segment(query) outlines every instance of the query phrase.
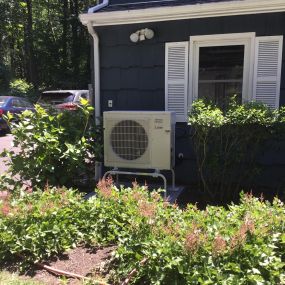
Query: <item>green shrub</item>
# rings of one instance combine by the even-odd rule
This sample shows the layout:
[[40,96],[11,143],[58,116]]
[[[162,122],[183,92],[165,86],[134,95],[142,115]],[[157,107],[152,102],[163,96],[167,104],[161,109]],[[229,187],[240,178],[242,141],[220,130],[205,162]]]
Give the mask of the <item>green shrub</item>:
[[16,79],[10,82],[10,91],[11,95],[16,96],[27,96],[28,92],[30,92],[32,90],[33,86],[25,81],[26,80],[20,79]]
[[[273,284],[283,284],[285,276],[285,252],[284,217],[285,213],[284,204],[278,200],[271,204],[248,195],[242,196],[240,205],[231,205],[228,210],[222,207],[208,207],[203,211],[198,210],[195,206],[191,205],[184,211],[173,205],[168,204],[155,191],[150,196],[141,188],[115,190],[117,189],[103,187],[103,197],[99,198],[104,200],[100,207],[104,213],[104,220],[109,230],[123,222],[125,226],[118,227],[118,248],[109,267],[115,269],[111,281],[115,283],[123,279],[136,268],[137,274],[132,281],[132,284]],[[122,221],[121,215],[124,215],[126,222]],[[117,205],[121,205],[116,212]]]
[[28,99],[33,102],[37,102],[36,101],[38,97],[37,93],[32,84],[27,82],[23,79],[15,79],[11,81],[9,85],[9,95],[21,97],[24,97]]
[[192,110],[189,116],[189,123],[191,127],[193,143],[198,169],[202,189],[211,197],[213,201],[226,201],[236,198],[242,189],[251,189],[253,181],[260,169],[258,166],[258,159],[260,154],[267,150],[268,146],[267,142],[271,139],[284,139],[284,109],[282,108],[278,111],[273,111],[264,105],[259,103],[253,103],[237,104],[233,98],[227,110],[223,111],[214,105],[208,104],[201,100],[194,102]]
[[129,284],[228,284],[285,284],[285,211],[284,204],[276,199],[271,203],[243,194],[239,205],[232,204],[227,208],[211,206],[202,211],[190,204],[185,211],[163,200],[160,193],[155,191],[150,194],[145,187],[134,184],[132,188],[117,189],[110,180],[101,182],[98,186],[97,195],[86,201],[73,191],[62,189],[52,189],[46,188],[44,192],[36,191],[31,193],[20,191],[7,196],[2,194],[0,200],[0,259],[3,260],[19,254],[31,261],[41,260],[81,243],[94,246],[116,244],[118,248],[107,265],[109,272],[109,282],[116,285],[126,278],[131,271],[136,270],[136,274],[131,279]]
[[101,133],[95,128],[91,119],[92,108],[88,105],[87,101],[82,101],[83,105],[79,107],[76,111],[70,111],[56,112],[53,110],[46,110],[39,106],[34,107],[36,112],[26,111],[19,115],[19,122],[11,126],[14,137],[13,144],[18,150],[6,151],[5,155],[10,157],[9,170],[14,176],[19,175],[22,181],[30,181],[32,185],[42,187],[47,183],[54,186],[73,186],[76,180],[93,177],[95,159],[101,159],[102,145]]
[[14,256],[16,257],[20,256],[29,261],[38,261],[64,251],[76,245],[82,239],[82,235],[77,225],[77,221],[84,218],[80,210],[81,206],[81,196],[71,190],[51,188],[46,188],[45,191],[35,191],[30,193],[31,187],[28,192],[21,191],[15,191],[11,194],[2,197],[0,216],[0,261],[9,260]]

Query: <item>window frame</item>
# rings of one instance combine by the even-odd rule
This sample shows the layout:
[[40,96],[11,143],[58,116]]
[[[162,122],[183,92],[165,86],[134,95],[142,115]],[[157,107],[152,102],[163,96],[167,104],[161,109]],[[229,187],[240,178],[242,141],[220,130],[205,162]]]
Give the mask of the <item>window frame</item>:
[[[11,102],[11,106],[12,108],[16,109],[23,108],[21,106],[21,102],[19,98],[13,98]],[[18,104],[15,104],[16,103]]]
[[243,33],[221,34],[208,35],[194,36],[190,36],[189,61],[189,75],[188,104],[188,110],[190,110],[192,104],[198,97],[199,71],[199,55],[200,47],[228,46],[240,45],[244,45],[244,66],[242,92],[242,102],[251,101],[253,98],[253,87],[254,65],[255,55],[254,57],[255,47],[255,39],[256,35],[253,31],[252,33]]

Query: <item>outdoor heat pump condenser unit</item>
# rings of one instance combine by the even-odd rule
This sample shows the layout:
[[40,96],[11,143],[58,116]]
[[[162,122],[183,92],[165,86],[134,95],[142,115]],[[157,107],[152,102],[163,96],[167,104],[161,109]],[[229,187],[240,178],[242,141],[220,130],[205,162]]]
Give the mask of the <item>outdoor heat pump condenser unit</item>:
[[169,170],[173,169],[175,161],[175,113],[164,111],[109,111],[104,113],[103,117],[104,135],[104,164],[108,167],[123,168]]

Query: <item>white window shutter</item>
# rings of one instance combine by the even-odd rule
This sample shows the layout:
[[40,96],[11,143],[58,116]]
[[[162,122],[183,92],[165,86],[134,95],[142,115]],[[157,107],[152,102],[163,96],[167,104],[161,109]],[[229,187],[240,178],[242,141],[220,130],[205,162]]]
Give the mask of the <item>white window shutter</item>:
[[275,109],[279,107],[280,91],[281,74],[282,58],[282,52],[283,36],[270,36],[266,37],[256,37],[255,56],[254,79],[254,84],[253,88],[254,92],[254,98],[257,102],[261,102],[269,106],[270,108]]
[[166,43],[165,54],[165,109],[168,111],[172,111],[176,113],[176,122],[187,122],[187,104],[188,82],[188,61],[189,53],[188,55],[189,46],[189,42],[176,42],[174,43]]

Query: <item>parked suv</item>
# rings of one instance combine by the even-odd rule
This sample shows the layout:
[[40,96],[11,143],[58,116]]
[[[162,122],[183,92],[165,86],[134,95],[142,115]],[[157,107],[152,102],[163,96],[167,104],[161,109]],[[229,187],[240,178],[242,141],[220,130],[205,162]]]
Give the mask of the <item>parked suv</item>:
[[55,90],[53,91],[46,91],[41,94],[39,99],[37,103],[43,106],[53,106],[58,109],[60,109],[73,110],[77,108],[78,104],[80,104],[80,99],[83,98],[89,101],[89,90]]

